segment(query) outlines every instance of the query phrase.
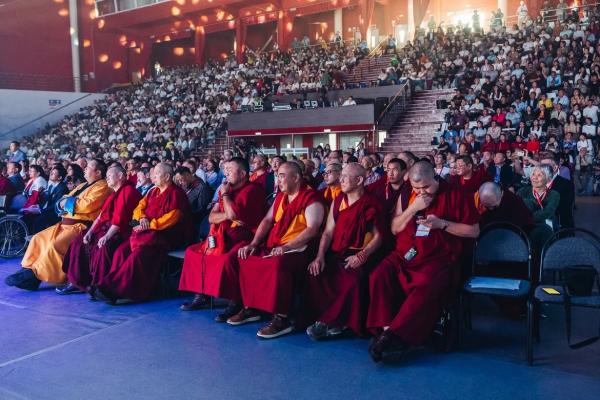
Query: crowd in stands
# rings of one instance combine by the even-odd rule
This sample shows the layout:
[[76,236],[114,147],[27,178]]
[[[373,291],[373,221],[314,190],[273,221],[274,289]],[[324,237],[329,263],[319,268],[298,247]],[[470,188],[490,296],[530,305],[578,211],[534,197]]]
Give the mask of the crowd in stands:
[[[200,159],[192,152],[223,129],[226,116],[256,94],[297,92],[341,83],[328,72],[347,69],[350,52],[340,44],[317,48],[295,43],[291,53],[246,54],[247,62],[239,67],[232,58],[222,66],[210,64],[202,70],[177,68],[129,90],[119,91],[32,139],[12,143],[0,175],[0,195],[10,196],[9,208],[24,214],[34,235],[22,261],[22,269],[6,279],[8,285],[35,291],[43,281],[57,286],[58,295],[87,292],[92,299],[114,304],[125,301],[147,301],[157,295],[168,251],[186,248],[179,289],[195,295],[180,308],[186,312],[208,307],[211,297],[230,300],[215,320],[235,326],[270,317],[270,322],[256,333],[266,339],[279,337],[301,327],[315,340],[335,337],[348,330],[359,336],[374,335],[369,351],[376,362],[386,354],[426,344],[460,277],[459,265],[482,228],[493,222],[509,222],[521,228],[531,237],[536,258],[546,239],[559,229],[574,227],[573,212],[576,188],[583,195],[597,192],[594,176],[598,173],[598,70],[596,10],[591,10],[589,24],[533,21],[514,34],[502,28],[486,35],[450,31],[433,33],[400,50],[413,72],[436,71],[429,78],[452,82],[456,89],[448,122],[432,153],[420,159],[409,151],[384,156],[366,151],[363,144],[346,151],[318,147],[306,157],[263,156],[242,143],[217,159]],[[301,308],[296,307],[295,293],[301,293]]]

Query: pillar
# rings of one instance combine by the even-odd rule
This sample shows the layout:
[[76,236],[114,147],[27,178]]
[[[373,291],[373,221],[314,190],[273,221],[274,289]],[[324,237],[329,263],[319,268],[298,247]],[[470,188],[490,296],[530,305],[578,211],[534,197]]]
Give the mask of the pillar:
[[415,29],[414,8],[414,0],[408,0],[408,4],[407,9],[408,16],[407,39],[411,41],[412,42],[414,41]]
[[293,29],[293,21],[294,17],[287,11],[282,10],[278,12],[277,29],[277,40],[278,48],[283,51],[287,50],[290,40],[290,35]]
[[338,8],[334,10],[334,33],[335,33],[339,32],[343,39],[344,38],[343,21],[343,10],[342,8]]
[[242,18],[237,18],[235,24],[236,28],[235,47],[235,52],[236,60],[239,64],[244,62],[243,56],[245,48],[245,44],[247,31],[247,25]]
[[498,10],[499,8],[502,12],[505,20],[508,15],[508,10],[507,6],[508,2],[507,0],[498,0],[497,2]]
[[359,26],[362,40],[368,40],[367,35],[367,31],[371,24],[374,8],[375,0],[360,0],[360,7]]
[[79,44],[78,21],[78,13],[77,0],[69,0],[69,11],[70,33],[71,54],[71,58],[73,77],[73,90],[76,92],[81,92],[81,78],[80,65]]
[[199,67],[203,67],[205,62],[205,46],[206,34],[203,26],[199,26],[195,28],[194,44],[195,52],[194,54],[195,58],[195,62]]

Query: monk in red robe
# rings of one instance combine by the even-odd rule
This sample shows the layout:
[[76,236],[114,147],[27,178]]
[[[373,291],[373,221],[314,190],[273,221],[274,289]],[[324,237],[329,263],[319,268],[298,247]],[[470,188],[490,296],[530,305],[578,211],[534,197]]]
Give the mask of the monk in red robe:
[[184,191],[173,183],[174,170],[170,164],[160,163],[153,169],[152,180],[155,185],[139,203],[133,213],[133,231],[128,241],[124,242],[116,251],[109,273],[101,280],[93,294],[97,299],[106,301],[113,304],[120,299],[139,301],[147,300],[155,295],[159,284],[160,271],[166,260],[168,252],[190,242],[193,233],[192,220],[190,206]]
[[71,243],[64,259],[62,268],[67,276],[69,283],[64,287],[55,289],[58,294],[64,295],[89,291],[98,284],[110,269],[114,254],[119,245],[128,239],[131,233],[131,228],[130,224],[133,212],[142,197],[140,193],[135,186],[127,177],[125,169],[115,164],[108,169],[106,176],[107,184],[113,191],[105,201],[100,213],[93,223],[90,229],[79,234]]
[[358,336],[364,336],[368,299],[368,272],[375,265],[376,253],[383,241],[381,232],[384,219],[380,209],[380,202],[372,195],[365,192],[364,184],[367,173],[359,163],[348,163],[341,174],[341,185],[343,193],[335,199],[329,211],[326,227],[320,241],[318,254],[308,267],[311,277],[307,278],[304,298],[306,303],[304,311],[308,322],[317,321],[306,330],[311,339],[318,340],[340,335],[347,326]]
[[301,288],[307,266],[312,259],[317,238],[323,222],[325,212],[320,194],[303,183],[301,166],[294,162],[286,162],[279,169],[279,178],[280,191],[270,209],[260,224],[251,243],[239,249],[240,284],[244,308],[236,315],[228,319],[228,324],[237,325],[259,320],[260,316],[257,309],[274,314],[270,324],[259,330],[257,336],[264,338],[274,338],[291,332],[293,328],[289,315],[292,309],[295,288]]
[[229,299],[230,303],[227,308],[215,318],[219,322],[223,322],[240,311],[242,302],[239,284],[238,262],[237,252],[239,248],[249,243],[268,208],[265,192],[259,184],[249,182],[249,167],[247,161],[241,158],[232,158],[224,167],[227,182],[221,186],[218,201],[214,206],[209,216],[211,227],[208,239],[187,248],[185,255],[179,290],[197,293],[192,301],[183,304],[180,310],[191,311],[205,308],[209,303],[207,296]]
[[249,181],[260,185],[266,193],[268,195],[272,194],[274,187],[274,174],[268,171],[269,165],[268,161],[266,156],[260,155],[255,155],[252,161],[253,172],[250,176]]
[[481,215],[479,223],[482,229],[489,224],[496,222],[506,222],[511,223],[523,229],[527,232],[534,226],[534,222],[532,213],[520,197],[508,190],[504,190],[497,184],[493,182],[485,182],[480,188],[478,192],[479,204],[476,204]]
[[474,168],[473,162],[470,156],[462,156],[457,158],[456,163],[457,174],[450,177],[450,182],[453,186],[461,188],[471,194],[475,194],[483,183],[491,180],[485,168],[481,167],[476,170]]
[[[379,201],[382,206],[382,211],[384,216],[389,222],[393,218],[399,199],[403,202],[401,207],[406,208],[412,189],[409,181],[404,180],[408,170],[405,162],[398,158],[393,158],[386,163],[385,179],[386,183],[383,185],[374,184],[369,186],[368,189]],[[387,251],[393,249],[395,242],[394,236],[391,232],[389,223],[385,223],[382,233],[384,240],[384,247]]]
[[342,165],[336,162],[331,162],[327,164],[327,165],[323,174],[324,181],[326,185],[326,187],[320,191],[323,198],[327,206],[330,206],[338,195],[342,193],[340,182],[340,177],[342,169]]
[[367,327],[378,335],[368,348],[373,360],[379,362],[387,352],[405,351],[410,346],[418,346],[428,338],[446,300],[457,281],[458,270],[457,265],[461,250],[461,238],[475,238],[479,235],[478,217],[473,201],[462,190],[454,188],[443,180],[436,181],[433,165],[422,161],[416,163],[409,171],[409,179],[412,186],[412,192],[407,208],[398,207],[392,223],[392,231],[396,236],[396,248],[375,268],[370,277],[370,302],[367,321]]

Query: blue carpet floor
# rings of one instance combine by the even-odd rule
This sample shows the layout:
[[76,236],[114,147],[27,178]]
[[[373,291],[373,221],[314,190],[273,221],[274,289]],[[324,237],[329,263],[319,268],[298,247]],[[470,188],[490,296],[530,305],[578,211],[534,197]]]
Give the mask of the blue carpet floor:
[[[301,332],[271,341],[260,340],[255,334],[261,324],[252,324],[236,328],[212,322],[216,311],[182,312],[177,310],[182,298],[115,307],[89,301],[85,295],[58,296],[49,288],[35,292],[27,292],[0,285],[0,400],[35,399],[111,399],[372,399],[600,399],[600,343],[574,352],[567,348],[562,309],[551,306],[543,311],[550,317],[542,321],[542,342],[536,346],[534,367],[528,367],[525,361],[525,321],[502,318],[493,303],[481,299],[474,311],[474,330],[467,333],[462,349],[441,355],[427,348],[415,350],[399,363],[374,365],[367,352],[368,341],[352,338],[320,343],[313,343]],[[597,333],[598,313],[577,311],[575,331],[579,338]],[[0,261],[0,280],[18,268],[18,260]],[[596,230],[598,225],[597,204],[582,204],[579,211],[595,215]]]

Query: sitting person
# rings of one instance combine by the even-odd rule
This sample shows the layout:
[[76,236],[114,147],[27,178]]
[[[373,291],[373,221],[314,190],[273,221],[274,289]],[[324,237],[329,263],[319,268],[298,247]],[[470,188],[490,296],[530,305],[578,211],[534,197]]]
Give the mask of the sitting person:
[[535,226],[530,235],[533,248],[538,254],[547,239],[553,234],[555,217],[560,201],[560,194],[554,190],[548,188],[548,183],[552,182],[553,172],[550,166],[542,164],[533,168],[530,179],[531,184],[523,187],[517,192],[527,207],[533,214],[533,218]]
[[324,208],[320,195],[304,183],[301,164],[291,161],[283,164],[279,169],[279,178],[280,191],[270,209],[260,224],[251,243],[239,249],[239,270],[241,291],[244,308],[237,314],[227,320],[230,325],[239,325],[261,319],[258,309],[274,314],[270,323],[257,332],[258,336],[266,339],[275,338],[292,332],[293,328],[289,315],[292,310],[294,295],[294,288],[300,287],[308,264],[314,255],[315,240],[318,236],[323,222]]
[[65,295],[84,291],[91,292],[109,271],[114,254],[119,245],[128,239],[131,232],[131,222],[133,211],[143,196],[135,188],[134,184],[128,177],[124,168],[117,164],[113,164],[108,170],[106,176],[107,185],[113,191],[106,200],[99,215],[88,230],[79,234],[70,245],[64,259],[62,268],[68,279],[68,284],[64,287],[55,289],[58,294]]
[[[219,197],[209,216],[211,227],[209,235],[211,238],[187,248],[185,255],[179,290],[196,293],[193,300],[182,305],[180,310],[191,311],[205,308],[209,303],[207,296],[229,299],[229,306],[216,318],[216,322],[224,322],[240,311],[242,299],[240,290],[237,254],[238,249],[250,242],[268,207],[264,190],[259,184],[249,182],[249,166],[244,158],[233,158],[224,165],[227,182],[220,187]],[[214,248],[210,243],[214,239]]]
[[9,162],[7,165],[7,177],[12,183],[15,188],[16,193],[21,193],[25,189],[25,185],[21,173],[22,167],[20,163],[16,162]]
[[68,247],[75,237],[88,228],[99,213],[104,202],[111,192],[105,181],[106,165],[102,160],[94,159],[89,162],[85,171],[86,183],[78,186],[56,204],[57,211],[61,216],[61,221],[54,225],[34,235],[31,240],[21,262],[23,268],[18,272],[7,277],[5,281],[7,285],[29,290],[37,290],[42,281],[57,285],[65,283],[66,277],[62,269],[63,259]]
[[266,156],[260,155],[255,155],[252,161],[253,171],[249,178],[250,182],[254,182],[260,185],[268,196],[270,196],[274,187],[274,176],[272,172],[269,172],[269,164]]
[[27,225],[32,227],[33,233],[37,233],[60,221],[60,217],[56,214],[56,204],[68,191],[67,186],[64,180],[67,172],[61,164],[56,164],[50,171],[48,183],[46,190],[45,202],[42,206],[40,215],[32,216],[25,216],[26,220],[30,218],[32,219]]
[[481,186],[478,192],[479,204],[476,204],[480,214],[480,218],[479,222],[481,229],[492,223],[499,222],[505,222],[514,224],[527,232],[533,227],[533,217],[531,212],[520,197],[508,190],[503,190],[498,184],[491,182],[484,182]]
[[29,174],[30,178],[24,190],[23,194],[26,198],[26,201],[22,207],[22,211],[26,213],[29,212],[33,212],[37,214],[40,212],[40,204],[45,203],[44,194],[48,183],[44,177],[44,172],[41,166],[37,165],[31,165],[29,168]]
[[6,172],[7,168],[5,162],[0,162],[0,196],[6,196],[6,200],[5,204],[9,204],[9,203],[12,198],[17,192],[15,187],[12,181],[7,177]]
[[144,197],[154,186],[150,177],[150,171],[151,171],[149,167],[142,167],[137,174],[137,184],[136,188]]
[[320,191],[326,204],[330,206],[338,195],[341,194],[340,176],[342,169],[342,165],[336,162],[331,162],[327,164],[327,165],[323,174],[323,178],[326,185],[324,189]]
[[455,187],[461,188],[471,194],[475,194],[483,183],[491,180],[484,167],[480,167],[477,171],[474,170],[473,159],[469,156],[459,156],[456,161],[456,175],[450,177],[449,182]]
[[335,199],[329,213],[325,230],[321,236],[319,248],[316,258],[308,266],[310,276],[307,280],[305,291],[305,304],[306,321],[317,321],[306,330],[311,339],[318,340],[341,334],[344,328],[349,327],[356,335],[365,336],[365,324],[368,300],[368,274],[376,259],[376,253],[382,244],[383,225],[385,218],[381,212],[378,199],[371,194],[365,193],[364,183],[366,175],[363,167],[357,163],[348,163],[342,172],[340,181],[343,193]]
[[175,182],[180,188],[184,190],[190,204],[192,215],[194,225],[198,226],[207,214],[207,207],[211,200],[212,196],[212,189],[203,181],[194,174],[186,167],[179,167],[175,172]]
[[91,294],[97,299],[114,305],[121,299],[136,301],[148,300],[154,296],[158,287],[161,268],[166,261],[168,252],[188,243],[191,239],[193,230],[189,203],[184,192],[173,183],[174,171],[170,164],[160,163],[154,167],[152,178],[155,187],[140,201],[133,214],[133,231],[129,239],[121,244],[116,251],[109,271]]
[[421,161],[414,164],[408,174],[413,190],[406,208],[397,207],[392,224],[392,231],[396,236],[396,248],[371,272],[369,288],[370,301],[366,327],[378,334],[369,347],[369,351],[374,361],[379,362],[388,352],[405,352],[409,347],[423,344],[431,333],[444,304],[458,280],[457,262],[461,253],[461,238],[475,238],[479,235],[478,218],[473,202],[464,191],[454,188],[443,180],[436,180],[433,167],[429,162]]

